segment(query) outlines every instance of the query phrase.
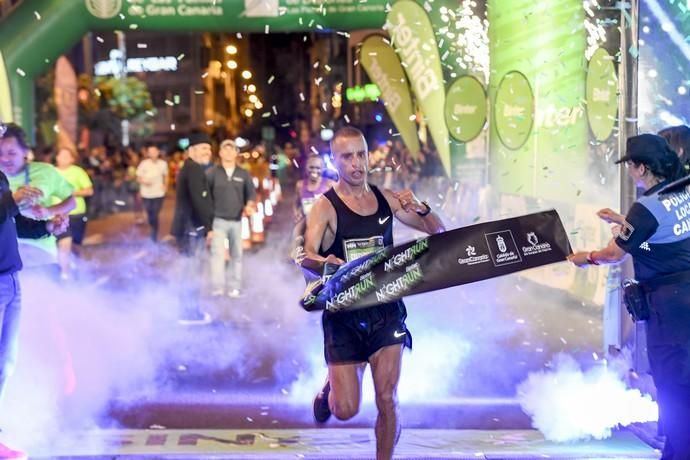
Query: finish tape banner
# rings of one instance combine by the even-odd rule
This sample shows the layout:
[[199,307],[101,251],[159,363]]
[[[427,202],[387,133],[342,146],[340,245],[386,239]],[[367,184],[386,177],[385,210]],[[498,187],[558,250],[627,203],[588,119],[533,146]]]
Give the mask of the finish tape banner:
[[317,264],[307,259],[302,264],[306,276],[312,278],[299,304],[307,311],[326,310],[333,312],[363,308],[395,301],[407,296],[485,280],[541,266],[564,261],[572,251],[567,234],[555,209],[528,215],[472,225],[419,239],[399,246],[388,248],[340,266],[332,275],[324,274],[324,264]]

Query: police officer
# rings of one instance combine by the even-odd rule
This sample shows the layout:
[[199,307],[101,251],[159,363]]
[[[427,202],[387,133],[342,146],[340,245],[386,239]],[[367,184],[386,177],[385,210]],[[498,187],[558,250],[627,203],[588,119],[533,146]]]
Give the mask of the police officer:
[[[634,303],[642,311],[635,311],[638,319],[646,319],[648,354],[652,374],[657,390],[661,422],[667,437],[662,459],[690,459],[690,188],[662,195],[658,192],[666,185],[682,176],[683,168],[676,154],[662,137],[650,133],[628,138],[625,155],[616,163],[626,163],[630,177],[645,191],[624,216],[606,208],[597,214],[607,222],[616,224],[614,231],[615,238],[604,249],[588,252],[578,252],[569,256],[569,260],[580,267],[621,262],[627,253],[632,255],[637,282]],[[630,310],[631,303],[625,300]]]

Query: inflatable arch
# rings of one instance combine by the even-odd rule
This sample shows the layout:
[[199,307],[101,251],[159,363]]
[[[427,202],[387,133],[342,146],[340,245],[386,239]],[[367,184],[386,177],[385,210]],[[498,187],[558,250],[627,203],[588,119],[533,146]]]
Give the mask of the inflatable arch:
[[22,3],[0,23],[0,120],[18,122],[29,132],[33,132],[34,120],[34,79],[87,32],[101,30],[193,31],[284,32],[372,29],[381,28],[385,21],[387,0],[340,0],[323,4],[309,0],[30,0]]

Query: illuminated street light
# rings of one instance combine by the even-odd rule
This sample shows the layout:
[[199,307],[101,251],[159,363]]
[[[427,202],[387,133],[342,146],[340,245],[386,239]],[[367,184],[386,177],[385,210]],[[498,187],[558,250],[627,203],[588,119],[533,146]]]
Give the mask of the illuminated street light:
[[237,54],[238,50],[237,47],[231,44],[226,47],[226,52],[231,55],[233,55]]
[[250,71],[246,70],[242,71],[242,74],[241,74],[244,79],[250,79],[252,77],[252,73]]
[[253,113],[254,113],[252,109],[247,108],[244,112],[245,116],[249,118],[250,117],[252,117]]
[[258,101],[258,97],[254,94],[251,94],[249,97],[249,101],[252,103],[256,103]]
[[247,88],[248,92],[250,93],[254,93],[256,90],[256,86],[254,84],[250,84]]
[[237,62],[233,60],[229,60],[226,62],[226,66],[230,69],[234,69],[233,70],[237,68],[238,66]]
[[260,100],[259,102],[258,99],[255,103],[255,107],[258,111],[259,110],[263,108],[263,105]]

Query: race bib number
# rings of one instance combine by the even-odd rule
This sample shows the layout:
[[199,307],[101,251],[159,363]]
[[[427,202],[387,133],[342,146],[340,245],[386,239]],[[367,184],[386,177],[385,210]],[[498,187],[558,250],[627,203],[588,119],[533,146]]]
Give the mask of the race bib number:
[[374,236],[370,238],[354,239],[344,240],[344,250],[346,257],[346,262],[348,262],[370,254],[380,250],[384,248],[384,241],[383,236]]

